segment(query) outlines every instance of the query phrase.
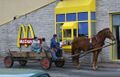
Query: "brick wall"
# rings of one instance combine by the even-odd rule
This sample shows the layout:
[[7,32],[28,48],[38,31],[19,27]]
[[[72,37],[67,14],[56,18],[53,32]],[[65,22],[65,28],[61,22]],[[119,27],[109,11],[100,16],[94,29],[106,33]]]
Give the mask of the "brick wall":
[[[96,19],[97,17],[96,22],[97,20],[96,27],[96,32],[97,32],[103,29],[104,28],[108,27],[109,29],[110,27],[110,18],[109,13],[118,12],[120,12],[120,0],[97,0],[97,5],[96,3],[97,8],[96,11],[97,9],[96,14]],[[110,62],[111,61],[110,54],[111,56],[110,51],[110,47],[106,47],[108,48],[104,48],[102,52],[101,51],[100,60],[103,62]]]
[[[17,41],[18,29],[21,24],[22,24],[26,25],[30,23],[31,24],[32,24],[34,31],[36,36],[41,37],[45,37],[48,44],[50,41],[50,39],[54,33],[54,8],[56,4],[56,2],[50,4],[49,5],[34,11],[19,18],[15,20],[12,20],[12,21],[1,26],[0,27],[0,49],[1,53],[6,53],[4,52],[9,50],[7,49],[19,51],[20,49],[16,47]],[[30,50],[30,47],[26,48],[23,45],[21,49],[22,50]]]

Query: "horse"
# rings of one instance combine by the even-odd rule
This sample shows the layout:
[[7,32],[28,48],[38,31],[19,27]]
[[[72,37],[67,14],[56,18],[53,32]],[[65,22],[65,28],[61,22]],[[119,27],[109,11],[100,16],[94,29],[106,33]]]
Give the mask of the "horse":
[[[109,28],[106,28],[102,30],[97,33],[98,34],[89,39],[88,37],[84,36],[74,38],[72,42],[72,55],[79,54],[77,55],[72,57],[72,59],[73,63],[78,67],[76,68],[80,68],[79,58],[80,54],[81,51],[86,52],[91,49],[93,49],[101,47],[104,45],[104,42],[106,38],[111,39],[113,41],[115,41],[115,38]],[[97,68],[97,61],[100,51],[101,53],[102,48],[98,50],[92,52],[93,54],[93,61],[92,62],[93,70],[96,70]]]

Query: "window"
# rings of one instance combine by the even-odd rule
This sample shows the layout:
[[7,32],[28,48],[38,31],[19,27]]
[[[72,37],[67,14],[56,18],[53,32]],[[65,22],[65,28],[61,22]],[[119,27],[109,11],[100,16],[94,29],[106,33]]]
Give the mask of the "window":
[[84,20],[88,20],[88,12],[80,12],[82,13],[78,13],[78,19],[79,21]]
[[79,25],[79,32],[78,30],[79,34],[89,35],[88,34],[88,22],[80,22]]
[[65,29],[64,32],[64,37],[71,37],[71,29]]
[[113,17],[113,26],[119,26],[120,24],[120,15],[115,15],[111,16]]
[[68,13],[70,14],[66,14],[66,21],[76,21],[76,13]]
[[56,32],[58,37],[58,41],[60,41],[62,38],[62,34],[61,30],[62,32],[62,27],[63,23],[57,23],[56,26]]
[[74,29],[73,32],[74,37],[78,36],[77,35],[77,29]]
[[60,14],[56,15],[56,22],[64,22],[65,20],[65,14]]
[[92,20],[96,20],[96,13],[95,12],[91,12],[91,18]]

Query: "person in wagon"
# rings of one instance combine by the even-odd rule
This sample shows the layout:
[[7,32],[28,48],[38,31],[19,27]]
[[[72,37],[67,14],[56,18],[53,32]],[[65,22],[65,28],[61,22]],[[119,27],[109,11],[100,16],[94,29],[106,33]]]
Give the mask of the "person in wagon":
[[34,37],[31,47],[32,52],[39,53],[40,53],[41,49],[40,44],[40,42],[37,37]]
[[51,52],[53,59],[56,59],[54,60],[59,59],[63,59],[63,52],[61,48],[60,49],[60,44],[61,43],[57,42],[57,36],[58,35],[54,34],[51,40],[50,47],[51,48]]
[[46,41],[45,38],[42,38],[42,42],[41,46],[43,50],[48,51],[49,51],[50,47],[48,46]]
[[57,59],[56,53],[57,51],[57,47],[59,46],[57,40],[57,36],[58,35],[54,34],[51,40],[50,46],[51,50],[52,56],[54,59]]

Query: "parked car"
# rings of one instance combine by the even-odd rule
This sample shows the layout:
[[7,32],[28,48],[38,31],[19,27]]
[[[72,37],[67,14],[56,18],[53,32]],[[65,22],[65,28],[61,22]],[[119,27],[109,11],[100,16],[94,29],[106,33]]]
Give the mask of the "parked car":
[[49,77],[51,76],[47,73],[41,70],[37,70],[23,69],[0,69],[0,77]]

